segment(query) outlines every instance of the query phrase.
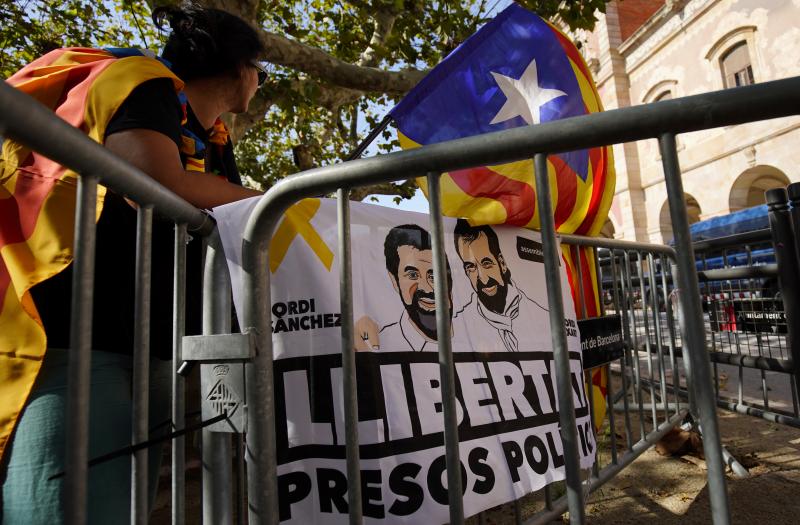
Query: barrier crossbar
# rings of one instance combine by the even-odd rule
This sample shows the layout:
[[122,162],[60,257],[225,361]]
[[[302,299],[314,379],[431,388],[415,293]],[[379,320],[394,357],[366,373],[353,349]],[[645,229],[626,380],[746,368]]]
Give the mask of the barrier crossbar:
[[[246,468],[239,460],[238,483],[238,519],[243,520],[245,491],[248,523],[278,523],[278,504],[270,318],[269,241],[286,208],[305,197],[338,192],[341,273],[343,363],[352,371],[352,282],[349,264],[348,192],[351,188],[421,176],[429,178],[435,282],[443,286],[444,258],[439,181],[441,173],[482,165],[495,165],[534,157],[546,276],[558,275],[558,240],[604,248],[612,254],[611,272],[618,277],[614,306],[622,315],[628,354],[615,366],[622,383],[621,396],[609,393],[609,405],[622,398],[627,451],[619,458],[614,445],[610,465],[594,471],[585,482],[579,468],[561,295],[556,279],[547,279],[557,387],[561,399],[560,422],[565,451],[566,497],[552,502],[553,490],[545,490],[549,514],[532,518],[534,524],[568,509],[571,523],[585,523],[585,491],[607,481],[689,412],[698,420],[703,432],[713,523],[724,524],[730,521],[723,454],[716,417],[710,363],[705,348],[704,322],[675,141],[679,133],[800,114],[800,77],[567,119],[448,142],[311,170],[282,180],[261,198],[247,226],[243,240],[244,310],[241,322],[242,332],[255,339],[255,354],[243,358],[247,392],[248,422],[246,443],[237,438],[238,451],[245,447]],[[209,217],[97,144],[22,93],[4,83],[0,87],[0,133],[79,173],[70,351],[65,505],[69,524],[86,522],[89,381],[96,188],[99,182],[139,204],[137,251],[135,376],[133,442],[147,438],[147,375],[149,319],[149,256],[153,212],[176,223],[174,304],[173,371],[182,364],[185,294],[184,253],[187,231],[206,236],[211,261],[205,290],[213,289],[204,312],[204,333],[229,332],[230,291],[219,279],[219,253]],[[675,239],[675,248],[555,235],[545,162],[548,154],[653,138],[659,142]],[[665,332],[674,339],[679,325],[682,357],[690,403],[685,407],[676,396],[679,384],[667,385],[666,366],[671,363],[672,381],[679,381],[674,344],[663,345],[661,336],[654,348],[639,349],[637,342],[637,316],[658,314],[659,298],[652,271],[649,275],[649,294],[645,294],[643,268],[652,268],[656,257],[673,269],[677,320],[667,316]],[[464,523],[460,483],[452,356],[448,340],[439,345],[443,391],[446,459],[451,523]],[[229,522],[233,480],[225,475],[232,463],[230,440],[204,435],[204,458],[209,457],[209,483],[219,498],[204,498],[204,521]],[[345,382],[345,409],[350,515],[350,523],[361,523],[355,381]],[[132,522],[147,522],[146,455],[133,456]],[[183,442],[173,445],[173,523],[184,522]],[[173,386],[173,426],[180,426],[183,415],[183,381],[176,377]],[[447,334],[447,301],[436,301],[438,332]],[[637,312],[632,276],[636,268],[643,309]],[[649,381],[642,377],[641,360],[647,360]],[[638,441],[633,438],[634,415],[639,423]],[[639,412],[629,413],[629,392]],[[660,314],[651,321],[662,330]],[[663,302],[672,304],[663,285]]]

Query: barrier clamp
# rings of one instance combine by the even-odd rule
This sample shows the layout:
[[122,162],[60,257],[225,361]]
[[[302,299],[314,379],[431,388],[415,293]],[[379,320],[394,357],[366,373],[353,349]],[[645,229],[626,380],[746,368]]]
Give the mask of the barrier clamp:
[[210,426],[205,430],[216,432],[243,433],[247,432],[247,408],[245,402],[246,387],[245,382],[245,364],[255,356],[256,342],[255,334],[251,332],[243,333],[191,336],[184,336],[182,346],[182,356],[185,361],[183,368],[194,363],[200,363],[201,413],[204,421],[227,413],[226,418]]

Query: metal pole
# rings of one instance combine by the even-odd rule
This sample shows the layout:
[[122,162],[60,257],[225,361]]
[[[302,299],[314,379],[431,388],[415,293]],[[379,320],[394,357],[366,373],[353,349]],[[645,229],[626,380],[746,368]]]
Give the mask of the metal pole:
[[[232,506],[234,485],[232,475],[231,435],[223,432],[214,432],[203,429],[202,434],[202,453],[203,523],[217,525],[230,525],[233,520]],[[204,239],[206,251],[203,280],[203,335],[231,333],[231,286],[227,264],[216,229],[212,235]]]
[[654,259],[652,253],[647,253],[647,259],[649,270],[649,276],[651,297],[653,309],[653,322],[655,330],[656,346],[658,357],[659,376],[665,421],[669,419],[668,404],[666,389],[666,379],[662,339],[660,310],[658,302],[658,298]]
[[690,412],[696,415],[697,411],[695,407],[695,402],[696,396],[694,392],[695,385],[693,379],[693,370],[688,348],[685,343],[683,328],[685,324],[684,313],[680,299],[681,292],[678,278],[679,272],[676,260],[671,267],[673,278],[673,282],[678,287],[673,290],[672,302],[673,312],[677,312],[677,323],[682,335],[681,345],[680,347],[683,360],[683,365],[685,380],[687,387],[687,397],[690,408]]
[[248,524],[253,525],[268,524],[275,525],[279,524],[279,505],[277,491],[277,470],[271,317],[271,297],[269,283],[268,245],[277,222],[284,207],[271,216],[272,221],[266,226],[266,235],[255,234],[249,224],[244,236],[242,253],[243,269],[244,311],[242,332],[254,332],[256,339],[256,355],[245,368],[246,373],[248,420],[246,447],[248,510]]
[[343,386],[348,497],[349,520],[351,525],[357,525],[363,522],[362,511],[361,484],[358,427],[358,415],[356,369],[353,335],[353,304],[350,225],[349,190],[342,188],[337,191],[337,204],[340,300]]
[[363,153],[366,149],[386,128],[392,121],[392,116],[387,114],[381,121],[356,148],[356,149],[345,158],[345,161],[351,161],[360,158]]
[[[186,224],[175,224],[174,253],[173,333],[172,416],[172,430],[185,428],[185,378],[176,372],[182,363],[182,339],[185,334],[186,286],[186,256],[187,228]],[[185,521],[185,436],[180,436],[172,440],[171,460],[172,480],[172,525],[182,525]]]
[[[586,299],[581,258],[581,246],[571,246],[570,251],[575,262],[576,270],[576,276],[578,284],[578,294],[580,307],[581,311],[580,318],[584,319],[588,317],[587,310]],[[596,443],[597,442],[595,428],[596,421],[595,417],[594,400],[594,393],[592,376],[593,370],[591,369],[584,372],[584,381],[586,385],[590,416],[591,423],[590,427]],[[595,454],[595,459],[592,465],[592,474],[596,477],[599,471],[599,454]],[[597,422],[598,429],[602,422]],[[592,293],[592,300],[594,299]]]
[[669,342],[670,360],[673,377],[673,384],[675,391],[674,397],[676,405],[676,412],[680,410],[680,398],[677,394],[680,380],[675,351],[676,342],[675,341],[675,330],[672,307],[669,297],[667,278],[667,271],[670,266],[669,259],[661,255],[660,258],[662,270],[662,276],[663,296],[667,320],[667,327],[669,335]]
[[704,326],[693,250],[674,134],[665,132],[659,139],[659,143],[664,172],[677,255],[678,278],[677,283],[682,292],[679,299],[684,313],[681,324],[683,346],[688,350],[695,386],[695,404],[704,433],[704,451],[708,468],[708,480],[713,524],[721,525],[731,522],[720,436],[716,414],[716,404],[710,380],[710,362],[705,347]]
[[595,264],[595,274],[597,286],[597,292],[599,308],[598,316],[606,316],[605,299],[603,288],[603,274],[600,261],[599,250],[595,247],[591,251]]
[[[152,220],[153,212],[152,206],[140,206],[137,211],[137,229],[136,242],[137,246],[135,296],[133,377],[133,402],[132,443],[141,443],[149,438],[149,376],[150,354],[150,311],[151,287]],[[131,524],[146,525],[148,518],[148,449],[143,449],[135,452],[132,457],[131,510]]]
[[[622,383],[622,389],[624,408],[624,420],[626,432],[626,444],[629,451],[632,450],[633,444],[628,395],[629,386],[628,379],[628,373],[626,363],[630,363],[630,336],[628,322],[626,300],[625,283],[624,274],[620,274],[619,279],[619,288],[617,285],[617,256],[615,250],[610,250],[612,270],[612,279],[614,290],[614,303],[616,312],[620,315],[622,321],[623,337],[626,349],[620,359],[620,367]],[[609,408],[613,403],[613,401],[609,401]],[[609,374],[609,386],[611,382],[611,378]]]
[[246,476],[245,451],[245,443],[244,434],[236,434],[234,439],[236,450],[236,484],[237,488],[236,493],[236,509],[237,525],[244,525],[246,522],[247,508],[247,495],[246,488],[247,480]]
[[798,256],[800,256],[800,182],[788,184],[787,189],[788,196],[791,204],[791,212],[792,220],[795,236],[795,244],[798,251]]
[[560,433],[562,438],[567,486],[568,505],[571,524],[585,524],[585,511],[580,473],[579,450],[569,363],[569,353],[564,325],[564,308],[561,288],[560,267],[550,193],[547,164],[547,154],[537,153],[535,157],[535,179],[543,248],[548,301],[550,312],[549,318],[553,348],[559,406]]
[[616,427],[615,422],[613,406],[613,401],[614,393],[611,375],[611,366],[610,363],[604,365],[607,378],[606,406],[608,414],[610,434],[609,435],[610,439],[611,461],[612,465],[617,463]]
[[444,425],[448,494],[451,524],[460,524],[464,522],[463,500],[457,414],[456,415],[455,376],[451,344],[451,317],[450,294],[448,287],[446,255],[444,245],[444,231],[441,210],[440,173],[429,173],[427,177],[429,197],[434,274],[437,332]]
[[785,188],[776,188],[766,191],[765,196],[768,207],[770,224],[776,261],[778,265],[778,278],[786,319],[787,332],[786,336],[787,346],[790,352],[793,369],[793,377],[796,391],[800,392],[800,335],[798,331],[800,327],[800,266],[797,256],[796,238],[792,223],[792,217],[788,205],[788,195]]
[[[596,423],[598,428],[602,425],[602,421],[596,422],[596,416],[594,406],[594,388],[592,375],[594,369],[584,370],[584,382],[586,386],[590,417],[592,433],[597,444],[597,438],[595,430],[595,425]],[[599,454],[595,454],[595,458],[592,467],[592,475],[596,477],[599,472]]]
[[66,478],[64,484],[63,502],[67,524],[83,524],[86,520],[90,393],[92,325],[96,229],[95,225],[96,211],[97,178],[93,176],[81,176],[78,180],[75,229],[70,329],[70,349],[68,365],[66,420],[65,459]]
[[[787,192],[791,206],[791,213],[795,247],[799,266],[800,264],[800,182],[795,182],[787,185]],[[800,388],[798,388],[798,374],[800,374],[800,356],[796,355],[798,351],[794,349],[794,346],[800,346],[800,339],[796,333],[797,328],[794,328],[792,340],[787,340],[795,369],[792,380],[793,406],[795,416],[800,415],[800,404],[797,399]],[[762,376],[762,385],[765,403],[765,407],[769,408],[766,382],[766,378]],[[789,319],[787,313],[787,325],[789,325]],[[763,370],[761,375],[764,376]]]
[[587,311],[586,298],[584,287],[583,270],[582,268],[580,248],[579,246],[573,246],[570,250],[576,269],[576,277],[578,284],[580,311],[580,318],[584,319],[588,317]]
[[553,496],[552,492],[551,485],[547,484],[549,485],[545,485],[544,490],[545,505],[545,509],[549,510],[553,510]]
[[643,406],[643,393],[641,379],[641,371],[638,344],[638,332],[636,324],[635,305],[635,298],[631,278],[630,260],[629,251],[624,251],[624,264],[623,268],[625,272],[626,284],[626,289],[628,293],[628,303],[631,320],[632,344],[630,349],[633,353],[633,358],[630,365],[634,368],[633,375],[635,385],[633,391],[634,395],[634,399],[638,404],[638,415],[640,431],[640,439],[643,439],[646,434]]
[[651,416],[653,420],[653,427],[657,427],[657,415],[655,399],[656,400],[654,383],[652,354],[650,340],[650,332],[648,314],[648,295],[645,288],[645,280],[643,274],[643,265],[641,252],[637,252],[637,268],[642,306],[642,313],[644,329],[644,333],[643,337],[647,356],[647,368],[650,381]]

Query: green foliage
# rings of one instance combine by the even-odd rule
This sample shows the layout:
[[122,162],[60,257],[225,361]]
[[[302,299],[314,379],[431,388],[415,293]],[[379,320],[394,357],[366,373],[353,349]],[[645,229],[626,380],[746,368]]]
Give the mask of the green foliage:
[[[435,2],[424,0],[297,0],[292,2],[273,0],[260,3],[259,24],[268,31],[289,36],[308,45],[316,47],[345,62],[358,63],[362,52],[370,46],[373,30],[373,20],[380,15],[394,17],[393,27],[383,43],[374,49],[376,61],[373,65],[385,70],[399,70],[410,67],[421,70],[429,70],[510,2],[502,0],[447,0]],[[237,153],[246,176],[269,187],[276,179],[307,167],[293,162],[292,148],[302,147],[308,150],[316,166],[343,160],[378,122],[399,97],[382,93],[367,93],[337,108],[321,107],[320,89],[332,87],[312,82],[300,71],[277,68],[271,84],[265,88],[267,96],[275,102],[262,124],[253,128],[240,140]],[[524,0],[519,3],[547,18],[559,17],[572,29],[590,29],[595,25],[594,10],[604,11],[606,0]],[[398,145],[393,132],[387,130],[370,152],[374,154],[397,149]],[[397,190],[398,194],[414,195],[410,193]]]
[[556,17],[560,18],[572,30],[579,29],[592,30],[596,21],[594,14],[596,10],[605,13],[606,3],[610,0],[519,0],[518,3],[523,6],[545,18],[550,19]]
[[[238,0],[235,4],[257,15],[251,22],[267,31],[324,51],[341,62],[391,71],[411,68],[424,71],[433,67],[484,23],[509,4],[509,0],[263,0]],[[275,65],[271,79],[258,94],[263,103],[259,115],[246,120],[245,129],[238,129],[237,157],[243,176],[263,187],[268,187],[281,178],[298,170],[342,161],[378,122],[400,96],[397,90],[375,93],[359,93],[309,76],[301,71]],[[7,77],[24,64],[52,49],[64,46],[141,46],[145,40],[151,49],[158,47],[161,37],[153,28],[147,3],[131,0],[11,0],[0,3],[0,72]],[[606,0],[520,0],[519,3],[546,18],[558,17],[573,29],[593,27],[595,10],[604,11]],[[368,153],[375,154],[397,149],[393,131],[387,130]],[[402,197],[413,195],[413,183],[380,189]],[[204,0],[205,4],[217,7],[224,6],[223,0]]]
[[144,38],[153,49],[160,46],[159,36],[153,28],[149,18],[149,10],[144,3],[130,0],[109,2],[78,0],[57,1],[49,0],[13,0],[0,2],[0,73],[5,79],[30,61],[54,49],[62,47],[102,47],[106,46],[143,47]]

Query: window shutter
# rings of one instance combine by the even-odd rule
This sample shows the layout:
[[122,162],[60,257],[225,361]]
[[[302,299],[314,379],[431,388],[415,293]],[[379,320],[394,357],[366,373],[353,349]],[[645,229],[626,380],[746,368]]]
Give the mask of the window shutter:
[[748,49],[746,42],[741,42],[728,51],[723,57],[721,61],[722,70],[725,81],[725,87],[734,87],[738,85],[745,85],[754,83],[750,59]]

